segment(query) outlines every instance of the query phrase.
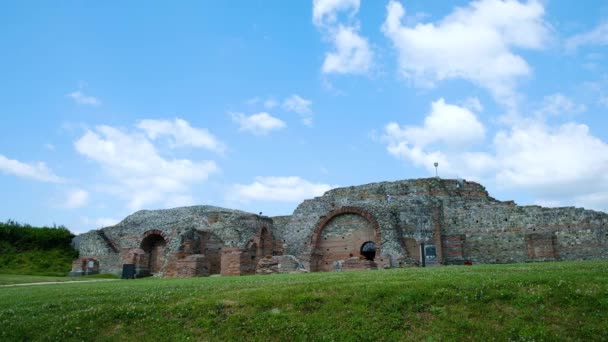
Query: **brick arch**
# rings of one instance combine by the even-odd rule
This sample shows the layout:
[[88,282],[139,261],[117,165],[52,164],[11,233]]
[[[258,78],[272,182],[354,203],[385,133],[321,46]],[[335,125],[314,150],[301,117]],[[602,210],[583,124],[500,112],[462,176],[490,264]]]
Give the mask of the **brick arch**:
[[144,257],[141,262],[142,266],[146,273],[152,274],[156,274],[163,271],[162,270],[166,262],[166,252],[169,245],[169,241],[166,237],[164,232],[160,230],[155,229],[144,232],[139,248],[144,251]]
[[255,273],[259,260],[273,254],[274,246],[274,237],[271,231],[267,225],[262,225],[244,247],[244,251],[247,256],[245,259],[244,265],[249,271],[248,272]]
[[254,239],[258,245],[258,252],[260,259],[268,255],[272,255],[274,248],[274,237],[270,229],[265,225],[257,233]]
[[333,219],[342,215],[349,214],[353,214],[361,217],[366,220],[373,230],[374,232],[374,239],[370,240],[370,241],[375,243],[376,247],[376,255],[381,255],[381,234],[379,225],[373,214],[366,210],[358,207],[353,207],[345,206],[332,211],[320,219],[315,228],[311,238],[311,258],[315,257],[315,252],[319,246],[321,239],[322,232]]
[[92,257],[82,258],[82,269],[85,275],[92,274],[98,274],[100,265],[99,261],[95,258]]
[[[375,242],[377,246],[380,246],[381,234],[379,225],[373,214],[366,210],[361,208],[355,207],[346,206],[334,210],[320,220],[317,224],[313,233],[311,240],[311,246],[316,247],[319,237],[323,229],[332,219],[338,216],[345,214],[355,214],[361,216],[367,220],[371,225],[375,232],[376,237]],[[376,248],[379,254],[379,247]]]
[[163,239],[168,240],[166,234],[161,230],[156,229],[152,229],[145,232],[144,231],[143,238],[145,238],[151,235],[160,235]]

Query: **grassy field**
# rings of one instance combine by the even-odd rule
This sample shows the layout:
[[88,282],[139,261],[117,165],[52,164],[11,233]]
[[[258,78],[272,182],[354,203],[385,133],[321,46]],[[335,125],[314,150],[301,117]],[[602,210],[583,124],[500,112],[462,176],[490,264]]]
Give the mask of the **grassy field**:
[[53,276],[22,275],[8,274],[0,274],[0,285],[26,284],[31,283],[54,282],[79,281],[91,280],[96,279],[109,279],[118,278],[117,276],[104,274],[79,277]]
[[523,340],[527,341],[586,340],[608,340],[608,262],[573,262],[382,270],[378,271],[263,276],[126,280],[98,283],[77,283],[0,289],[0,341],[22,340],[193,340],[324,341],[467,340]]

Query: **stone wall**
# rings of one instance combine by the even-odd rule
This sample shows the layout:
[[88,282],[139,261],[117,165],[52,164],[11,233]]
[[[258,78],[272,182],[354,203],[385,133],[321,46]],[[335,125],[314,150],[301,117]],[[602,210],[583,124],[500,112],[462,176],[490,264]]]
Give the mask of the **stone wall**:
[[493,204],[465,209],[461,208],[448,208],[447,213],[448,219],[445,230],[451,234],[463,236],[463,258],[480,263],[500,263],[557,260],[608,259],[608,246],[606,234],[608,233],[608,217],[605,213],[573,207],[557,208],[545,208],[538,206],[514,206]]
[[[140,275],[151,274],[171,277],[186,276],[254,274],[261,266],[260,273],[274,273],[282,260],[297,260],[298,269],[329,271],[348,269],[367,269],[410,266],[420,264],[423,250],[426,254],[425,262],[429,265],[476,263],[499,263],[591,259],[608,259],[608,217],[606,213],[576,208],[545,208],[537,206],[517,206],[513,201],[499,201],[491,197],[482,185],[474,182],[429,178],[367,184],[330,190],[322,196],[302,202],[291,216],[266,217],[240,211],[208,206],[200,206],[136,212],[114,226],[82,234],[74,239],[74,244],[80,252],[81,259],[75,261],[73,271],[83,273],[84,261],[93,260],[99,264],[99,272],[120,274],[123,264],[134,264]],[[374,249],[373,258],[362,252],[362,245],[369,242]],[[148,236],[154,243],[143,243]],[[287,259],[273,258],[284,254]]]
[[[255,272],[255,265],[261,256],[274,253],[273,219],[240,211],[208,206],[194,206],[166,210],[140,211],[129,216],[116,225],[82,234],[74,239],[73,244],[80,251],[81,258],[93,258],[99,262],[99,272],[121,274],[123,264],[135,264],[138,276],[153,275],[170,277],[217,274],[249,274]],[[223,266],[224,250],[241,251],[244,263],[236,270],[229,266]],[[252,257],[250,250],[252,244],[260,245]],[[73,272],[83,271],[78,269],[81,261],[74,263]]]
[[[498,201],[488,195],[484,187],[477,183],[458,180],[444,180],[432,178],[393,182],[374,183],[361,186],[334,189],[319,197],[303,202],[295,211],[283,232],[287,254],[297,255],[310,270],[315,268],[315,252],[321,248],[325,248],[324,263],[347,260],[345,254],[324,246],[325,240],[315,242],[315,231],[333,230],[332,225],[322,226],[329,215],[344,208],[354,208],[370,214],[378,223],[380,239],[379,247],[380,253],[374,261],[381,267],[403,267],[420,261],[420,241],[435,247],[436,255],[432,262],[439,264],[461,264],[468,260],[474,263],[502,263],[559,260],[594,259],[608,259],[607,228],[608,214],[577,208],[544,208],[536,206],[517,206],[511,201]],[[421,227],[426,233],[421,241]],[[349,243],[360,243],[353,238]]]

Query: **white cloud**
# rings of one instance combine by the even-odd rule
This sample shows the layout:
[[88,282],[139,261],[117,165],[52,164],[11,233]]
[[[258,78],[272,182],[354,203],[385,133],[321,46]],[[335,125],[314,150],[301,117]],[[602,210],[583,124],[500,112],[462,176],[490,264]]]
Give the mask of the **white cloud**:
[[432,103],[430,113],[426,116],[423,126],[408,126],[402,127],[393,121],[385,126],[385,134],[383,138],[388,144],[387,148],[389,152],[395,156],[406,158],[418,165],[426,165],[431,168],[434,158],[446,162],[446,157],[440,152],[423,152],[427,146],[439,143],[447,149],[452,150],[456,149],[461,150],[483,140],[485,135],[485,128],[473,112],[465,108],[445,103],[444,99],[440,99]]
[[425,119],[422,126],[401,126],[393,121],[385,126],[385,133],[381,139],[387,143],[387,151],[397,158],[411,162],[415,165],[423,167],[434,174],[434,163],[438,161],[441,175],[457,177],[459,174],[450,170],[480,171],[485,170],[489,161],[487,156],[482,153],[476,153],[466,152],[466,149],[484,140],[485,128],[474,113],[466,108],[445,103],[442,98],[432,103],[430,112]]
[[518,1],[482,0],[472,2],[469,6],[455,9],[452,13],[435,23],[419,23],[414,26],[403,25],[405,10],[401,3],[393,0],[387,6],[387,17],[382,27],[382,31],[392,42],[397,51],[400,71],[403,76],[422,86],[430,86],[439,81],[458,78],[467,80],[488,89],[500,103],[510,104],[514,101],[516,81],[520,78],[531,74],[531,68],[522,57],[514,53],[512,49],[538,49],[544,47],[549,37],[548,25],[543,21],[544,11],[542,3],[534,0],[522,4]]
[[322,195],[325,192],[335,187],[329,184],[313,183],[299,177],[294,176],[290,177],[256,177],[254,182],[250,184],[235,184],[228,195],[229,199],[243,202],[247,202],[252,200],[261,201],[284,202],[298,203],[305,199],[307,199]]
[[261,100],[259,97],[255,97],[248,99],[246,102],[248,105],[253,106],[258,104]]
[[575,197],[574,201],[575,205],[583,207],[589,209],[598,210],[608,212],[608,191],[602,191],[593,193],[582,195]]
[[65,181],[53,173],[44,162],[28,163],[24,163],[17,160],[9,159],[3,155],[0,154],[0,170],[2,173],[35,180],[45,182],[59,183]]
[[544,97],[541,107],[536,111],[536,115],[541,117],[546,116],[555,116],[573,114],[579,114],[586,111],[586,106],[582,104],[578,104],[568,97],[560,93],[557,93]]
[[63,203],[60,204],[61,207],[69,209],[73,209],[80,208],[87,204],[89,199],[89,193],[82,189],[73,189],[67,193]]
[[574,123],[568,123],[555,127],[550,127],[540,122],[533,122],[513,127],[509,132],[499,132],[494,139],[495,155],[497,170],[497,182],[512,186],[535,190],[544,194],[555,194],[578,193],[590,191],[595,187],[608,187],[608,144],[590,134],[589,129],[586,125]]
[[292,94],[292,95],[285,99],[282,104],[282,108],[287,111],[292,112],[299,114],[301,119],[302,123],[308,126],[312,126],[313,120],[312,101],[303,98],[296,94]]
[[335,24],[338,20],[337,15],[341,12],[348,12],[352,17],[358,12],[360,5],[360,0],[313,0],[313,23],[317,26],[323,26]]
[[368,72],[372,64],[373,54],[366,39],[362,38],[353,27],[347,27],[341,26],[332,34],[331,39],[334,45],[334,50],[327,53],[322,67],[322,71],[327,74],[334,73],[340,74],[359,73],[364,73]]
[[71,98],[73,100],[78,104],[84,105],[97,106],[101,105],[101,101],[97,98],[83,93],[82,90],[78,90],[67,94],[67,97]]
[[172,147],[190,146],[195,147],[202,148],[219,153],[223,153],[226,149],[225,145],[221,142],[205,128],[194,128],[185,120],[178,118],[172,120],[155,120],[151,119],[141,120],[137,125],[138,128],[146,132],[149,139],[154,140],[161,137],[166,136],[170,137],[170,142]]
[[599,102],[602,105],[608,107],[608,96],[603,96],[605,97],[600,97]]
[[[359,23],[353,19],[359,9],[360,4],[359,0],[315,0],[313,3],[313,24],[321,31],[324,40],[332,43],[333,47],[333,51],[327,53],[322,68],[322,72],[328,74],[334,73],[341,74],[363,74],[369,71],[373,63],[373,53],[367,40],[358,33],[359,29]],[[337,17],[342,13],[348,13],[347,17],[343,21]]]
[[[472,114],[463,108],[451,108],[440,100],[433,103],[433,109],[422,125],[401,127],[395,123],[388,123],[382,140],[386,142],[388,152],[398,158],[426,168],[430,175],[434,173],[433,161],[439,162],[440,175],[446,177],[462,177],[512,189],[520,189],[538,196],[543,200],[564,203],[593,205],[593,208],[608,209],[608,158],[608,144],[591,134],[588,125],[572,122],[552,126],[544,121],[546,116],[540,115],[531,119],[523,120],[495,134],[487,149],[481,151],[473,149],[474,143],[483,141],[483,127]],[[542,108],[538,111],[558,115],[564,114]],[[564,102],[558,95],[547,99],[559,99],[555,102]],[[578,107],[565,105],[564,111]],[[457,137],[460,126],[462,135]],[[448,113],[461,113],[454,116]]]
[[44,144],[44,148],[49,151],[55,151],[56,149],[55,145],[48,143],[46,144]]
[[191,206],[197,204],[197,201],[192,196],[188,195],[173,195],[175,196],[170,196],[165,202],[165,206],[168,208],[182,207],[187,206]]
[[558,207],[562,206],[561,202],[556,200],[537,200],[533,202],[535,203],[533,204],[538,205],[544,207]]
[[192,188],[195,184],[205,181],[212,174],[219,170],[214,161],[193,161],[186,159],[167,159],[160,156],[155,146],[144,134],[137,132],[126,132],[110,126],[99,126],[92,130],[87,130],[85,134],[75,142],[75,147],[78,152],[100,165],[109,177],[110,183],[103,186],[105,190],[128,201],[128,205],[131,210],[140,209],[148,205],[162,202],[171,197],[189,195]]
[[264,104],[263,104],[266,109],[272,109],[276,107],[279,103],[274,99],[273,98],[269,98],[264,101]]
[[483,111],[484,108],[478,98],[474,97],[470,97],[463,101],[462,106],[467,109],[471,111],[479,112]]
[[[106,217],[94,218],[90,218],[86,216],[82,216],[84,217],[81,217],[81,221],[84,225],[91,226],[95,228],[102,228],[111,226],[115,225],[120,222],[120,220],[113,218]],[[81,233],[85,231],[78,231],[80,232],[75,232],[77,233]]]
[[587,45],[608,45],[608,21],[600,24],[596,27],[590,31],[573,36],[567,39],[565,45],[567,50],[573,51],[582,46]]
[[232,113],[231,115],[233,122],[239,124],[239,131],[246,131],[252,133],[256,135],[264,135],[269,133],[274,130],[283,129],[287,125],[281,120],[265,112],[260,113],[249,116],[239,113]]

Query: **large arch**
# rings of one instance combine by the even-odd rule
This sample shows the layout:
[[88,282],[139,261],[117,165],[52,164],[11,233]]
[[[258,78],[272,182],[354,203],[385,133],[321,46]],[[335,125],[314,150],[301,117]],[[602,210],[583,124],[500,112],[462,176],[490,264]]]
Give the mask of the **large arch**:
[[153,275],[161,272],[163,264],[165,263],[165,254],[167,242],[162,231],[156,230],[151,230],[144,233],[144,237],[142,240],[140,247],[145,252],[144,264],[141,268],[147,268],[148,273]]
[[259,258],[262,258],[267,256],[272,255],[274,247],[273,238],[270,232],[267,227],[262,227],[257,236],[256,239],[258,243],[258,249],[256,253]]
[[268,228],[264,226],[258,232],[248,243],[245,250],[246,257],[242,259],[242,269],[246,273],[255,273],[259,261],[263,258],[272,255],[274,247],[274,239]]
[[367,243],[372,242],[375,248],[374,258],[380,255],[381,242],[381,234],[378,222],[371,213],[363,209],[356,207],[342,207],[331,212],[320,220],[316,226],[311,239],[312,252],[310,262],[310,270],[314,272],[317,271],[331,271],[336,269],[342,261],[354,257],[360,257],[369,259],[369,253],[362,254],[363,246]]
[[217,274],[221,274],[221,261],[222,249],[224,245],[223,241],[215,234],[210,232],[204,231],[199,233],[200,235],[200,247],[198,252],[205,256],[209,263],[209,275]]

